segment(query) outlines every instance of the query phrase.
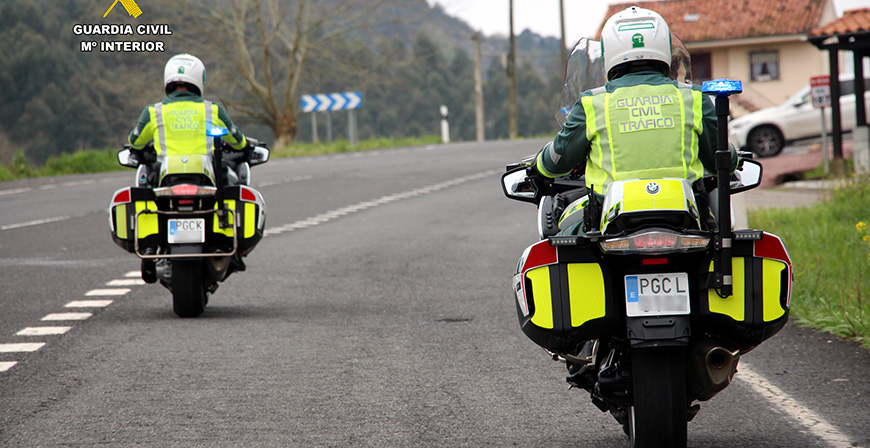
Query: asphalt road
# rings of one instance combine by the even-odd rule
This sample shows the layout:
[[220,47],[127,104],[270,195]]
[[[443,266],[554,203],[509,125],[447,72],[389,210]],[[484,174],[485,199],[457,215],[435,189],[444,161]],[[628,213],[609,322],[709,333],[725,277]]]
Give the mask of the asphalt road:
[[[519,331],[510,281],[519,254],[535,239],[534,206],[504,199],[498,183],[503,166],[537,150],[543,141],[452,144],[274,161],[254,169],[254,184],[268,201],[267,236],[247,260],[248,271],[233,276],[219,288],[200,319],[175,318],[169,293],[160,286],[135,284],[139,261],[111,243],[105,209],[112,192],[132,182],[133,172],[0,183],[0,349],[32,350],[0,353],[0,447],[116,446],[207,447],[265,446],[392,447],[420,446],[621,447],[627,443],[619,425],[592,405],[584,392],[566,388],[564,367],[551,360]],[[778,335],[743,358],[736,382],[703,407],[688,429],[690,447],[785,447],[870,446],[870,355],[853,344],[790,325]],[[49,314],[90,313],[87,319],[43,321]],[[69,327],[63,334],[30,336],[34,327]]]

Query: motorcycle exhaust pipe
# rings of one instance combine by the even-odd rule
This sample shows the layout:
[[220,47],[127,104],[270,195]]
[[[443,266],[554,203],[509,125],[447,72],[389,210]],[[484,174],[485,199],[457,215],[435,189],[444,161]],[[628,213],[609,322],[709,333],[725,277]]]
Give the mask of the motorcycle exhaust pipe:
[[712,341],[706,343],[702,343],[695,347],[692,354],[693,372],[694,381],[691,381],[690,387],[693,394],[698,400],[704,401],[708,400],[729,385],[735,373],[740,355],[740,349],[730,350]]

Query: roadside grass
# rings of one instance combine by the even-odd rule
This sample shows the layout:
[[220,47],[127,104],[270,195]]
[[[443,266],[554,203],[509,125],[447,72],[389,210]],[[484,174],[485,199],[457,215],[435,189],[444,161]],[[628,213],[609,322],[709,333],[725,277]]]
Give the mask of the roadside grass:
[[856,342],[870,350],[870,256],[870,178],[856,178],[833,190],[829,198],[812,206],[790,209],[768,209],[751,212],[749,218],[750,226],[779,235],[785,243],[793,262],[795,278],[791,313],[801,325],[813,327]]
[[42,167],[34,167],[25,157],[23,151],[18,151],[13,157],[12,161],[5,166],[0,165],[0,181],[4,181],[37,177],[117,171],[125,169],[117,163],[116,150],[105,149],[103,150],[84,150],[50,157]]
[[[7,165],[0,165],[0,182],[35,177],[93,173],[125,170],[129,169],[118,164],[117,155],[118,149],[107,149],[103,150],[86,150],[50,157],[42,167],[34,167],[26,158],[23,151],[18,151]],[[433,144],[440,143],[440,137],[433,135],[416,138],[378,138],[358,142],[358,146],[351,146],[348,141],[339,140],[332,143],[305,143],[297,142],[292,145],[280,148],[271,148],[271,157],[276,158],[306,156],[363,151],[385,148]]]

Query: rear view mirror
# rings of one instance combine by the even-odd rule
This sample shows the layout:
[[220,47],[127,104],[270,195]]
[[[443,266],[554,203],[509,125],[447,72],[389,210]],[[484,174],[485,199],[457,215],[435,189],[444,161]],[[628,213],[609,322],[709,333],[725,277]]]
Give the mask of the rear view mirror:
[[502,185],[505,195],[509,198],[526,202],[537,203],[539,199],[539,193],[535,184],[526,176],[526,166],[518,166],[507,171],[502,177]]
[[265,163],[269,160],[270,152],[268,148],[260,146],[256,146],[253,150],[250,157],[250,165],[253,166]]
[[742,159],[740,167],[736,172],[739,182],[737,185],[732,186],[731,193],[734,194],[754,188],[761,184],[760,183],[762,178],[762,167],[761,163],[754,160]]
[[131,150],[126,148],[118,152],[117,156],[120,165],[134,168],[138,166],[139,164],[138,160],[134,154],[132,154]]

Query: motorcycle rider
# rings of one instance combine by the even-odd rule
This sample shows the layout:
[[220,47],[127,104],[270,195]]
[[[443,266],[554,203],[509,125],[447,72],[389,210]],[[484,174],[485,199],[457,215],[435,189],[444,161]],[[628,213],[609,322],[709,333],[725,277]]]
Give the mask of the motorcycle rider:
[[[161,102],[145,107],[140,116],[137,126],[130,132],[128,139],[138,160],[147,161],[138,181],[141,187],[157,185],[157,174],[159,170],[153,155],[143,150],[152,141],[157,156],[172,155],[198,155],[211,154],[213,147],[213,138],[206,135],[206,130],[214,126],[227,128],[229,133],[222,138],[233,150],[244,150],[249,142],[242,132],[235,126],[222,106],[202,98],[206,71],[201,59],[189,54],[179,54],[170,58],[164,67],[164,81],[166,97]],[[154,260],[142,259],[142,276],[147,283],[157,282]],[[240,271],[245,270],[245,262],[237,255],[232,258],[231,268]],[[150,249],[145,252],[151,256]]]
[[[717,120],[714,103],[703,95],[700,86],[685,83],[669,78],[672,62],[682,56],[672,52],[670,27],[659,14],[649,9],[633,6],[615,14],[606,21],[601,33],[601,48],[608,82],[603,86],[582,93],[572,109],[566,123],[552,141],[539,152],[529,171],[533,178],[554,178],[566,175],[585,162],[585,180],[587,188],[593,192],[585,210],[568,217],[559,235],[575,235],[583,233],[585,220],[592,229],[600,220],[600,206],[609,183],[620,180],[670,177],[687,179],[695,184],[701,210],[708,211],[706,192],[701,181],[705,170],[715,174],[715,153],[717,149]],[[569,385],[582,386],[582,374],[592,360],[593,342],[583,343],[576,357],[587,362],[567,363]],[[557,222],[563,210],[574,210],[585,201],[586,193],[582,191],[556,196],[554,214]],[[737,153],[731,148],[731,172],[738,166]],[[709,213],[704,213],[709,224]]]
[[[213,150],[212,138],[206,135],[206,129],[215,126],[227,128],[230,133],[222,138],[232,149],[241,150],[247,146],[247,140],[241,131],[237,128],[221,105],[202,99],[206,71],[201,59],[189,54],[179,54],[170,58],[164,67],[164,81],[166,97],[161,102],[145,107],[140,116],[137,126],[130,132],[128,139],[137,157],[152,139],[158,156],[169,155],[197,155],[208,154]],[[147,185],[155,186],[156,170],[149,170]]]
[[[609,184],[616,180],[672,177],[688,179],[691,183],[701,179],[705,170],[715,174],[714,156],[717,146],[717,123],[713,101],[701,94],[701,87],[669,79],[672,59],[671,36],[669,26],[659,14],[649,9],[632,6],[607,19],[601,33],[601,47],[608,82],[604,86],[581,93],[561,131],[539,153],[529,171],[533,175],[554,178],[566,175],[584,162],[586,184],[600,203]],[[583,219],[579,219],[561,230],[560,234],[579,234],[583,232]],[[564,198],[557,198],[557,213],[571,208]],[[737,167],[737,153],[732,149],[732,171]],[[597,217],[592,217],[591,222],[597,222]]]

